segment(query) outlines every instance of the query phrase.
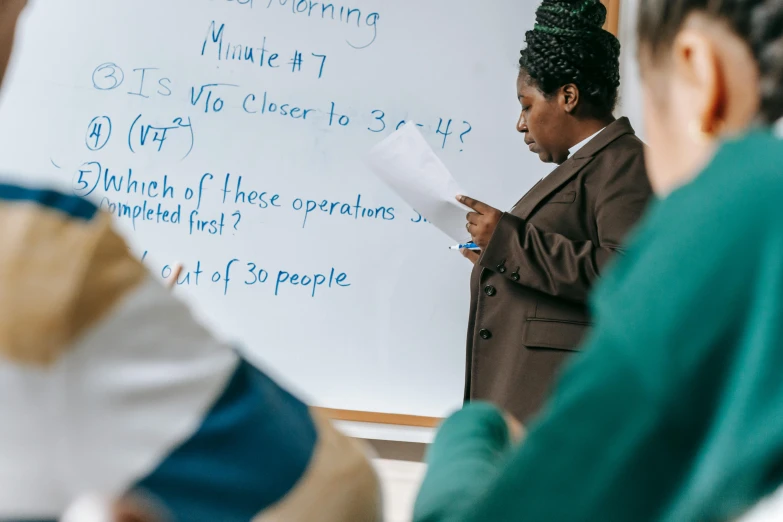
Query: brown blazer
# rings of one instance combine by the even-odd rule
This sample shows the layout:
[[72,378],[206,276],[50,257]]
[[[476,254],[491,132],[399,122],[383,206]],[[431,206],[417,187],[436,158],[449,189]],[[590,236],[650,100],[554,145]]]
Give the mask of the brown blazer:
[[525,421],[539,409],[560,366],[578,347],[590,323],[586,303],[588,294],[607,261],[619,250],[624,237],[641,216],[652,194],[643,161],[643,143],[636,136],[627,118],[621,118],[611,124],[528,192],[511,211],[503,215],[488,245],[472,272],[470,314],[467,339],[466,400],[490,400]]

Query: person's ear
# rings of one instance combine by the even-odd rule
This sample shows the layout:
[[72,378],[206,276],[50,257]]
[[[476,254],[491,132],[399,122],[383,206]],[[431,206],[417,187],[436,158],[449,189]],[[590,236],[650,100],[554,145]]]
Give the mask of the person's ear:
[[685,98],[679,108],[688,110],[689,131],[696,142],[714,139],[719,133],[726,117],[727,101],[727,87],[725,75],[715,43],[698,25],[689,24],[675,38],[672,48],[672,58],[674,74],[679,78],[679,94]]
[[570,114],[574,112],[578,104],[580,95],[578,87],[574,84],[568,84],[560,88],[559,96],[558,96],[561,108],[566,112]]

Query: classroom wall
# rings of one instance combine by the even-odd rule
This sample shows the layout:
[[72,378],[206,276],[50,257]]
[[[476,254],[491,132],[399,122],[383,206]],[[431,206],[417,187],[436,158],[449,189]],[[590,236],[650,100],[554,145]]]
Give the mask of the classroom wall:
[[639,0],[622,0],[620,7],[619,38],[622,46],[621,59],[621,82],[620,102],[617,113],[630,119],[638,135],[644,140],[645,136],[643,121],[643,113],[641,83],[636,52],[636,22]]

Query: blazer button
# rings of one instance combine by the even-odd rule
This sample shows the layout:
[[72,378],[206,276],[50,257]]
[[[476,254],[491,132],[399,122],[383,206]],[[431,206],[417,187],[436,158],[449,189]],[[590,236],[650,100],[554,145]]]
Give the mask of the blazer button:
[[486,286],[484,290],[487,296],[491,296],[489,297],[496,295],[496,288],[490,285],[491,286]]
[[511,280],[515,282],[518,282],[520,279],[520,275],[516,272],[511,275]]
[[489,340],[492,336],[491,332],[489,330],[485,329],[481,329],[479,333],[480,337],[485,340]]
[[502,265],[498,265],[497,270],[500,274],[502,274],[506,273],[506,268],[505,266],[501,264]]

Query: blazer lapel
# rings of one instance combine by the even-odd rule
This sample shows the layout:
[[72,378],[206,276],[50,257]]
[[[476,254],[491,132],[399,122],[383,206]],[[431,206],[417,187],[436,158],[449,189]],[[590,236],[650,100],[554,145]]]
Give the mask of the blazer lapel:
[[513,214],[525,220],[529,218],[543,200],[566,183],[578,173],[583,167],[589,163],[592,157],[578,159],[576,158],[570,158],[532,188],[517,204],[513,210]]
[[532,188],[513,208],[513,214],[523,219],[528,219],[539,206],[541,202],[568,182],[583,168],[589,163],[596,154],[620,137],[626,134],[635,134],[628,119],[623,117],[610,124],[598,135]]

